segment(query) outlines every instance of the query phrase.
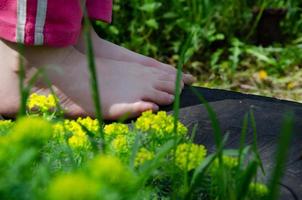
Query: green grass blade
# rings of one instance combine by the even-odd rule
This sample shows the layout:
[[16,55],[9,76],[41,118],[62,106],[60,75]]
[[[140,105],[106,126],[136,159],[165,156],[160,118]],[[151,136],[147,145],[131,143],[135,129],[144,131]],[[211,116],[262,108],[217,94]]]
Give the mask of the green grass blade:
[[247,167],[241,178],[237,192],[237,200],[244,200],[245,198],[248,194],[249,190],[249,186],[255,176],[256,176],[257,172],[258,162],[256,159],[256,161],[252,161]]
[[175,137],[177,134],[177,125],[179,117],[180,98],[180,94],[181,90],[180,91],[181,86],[182,74],[182,67],[184,64],[185,56],[186,52],[190,45],[192,40],[193,34],[190,34],[186,41],[182,47],[179,61],[177,65],[177,73],[175,85],[175,97],[173,106],[174,122],[174,129]]
[[282,126],[280,138],[278,144],[278,148],[276,154],[276,160],[275,162],[276,164],[271,175],[271,179],[269,183],[269,187],[270,191],[268,197],[268,199],[273,200],[277,200],[279,196],[280,191],[279,184],[284,173],[286,163],[291,141],[293,134],[293,125],[294,117],[293,113],[290,113],[286,115]]
[[[191,87],[190,88],[192,91],[198,98],[205,107],[207,111],[212,124],[212,127],[214,132],[214,136],[216,148],[217,150],[222,149],[223,143],[223,139],[222,135],[221,130],[218,119],[215,112],[214,111],[208,103],[201,94],[199,94],[195,88]],[[218,157],[221,163],[222,159],[222,154],[221,152],[222,151],[218,152]]]
[[263,164],[261,159],[260,154],[258,150],[257,133],[256,123],[253,111],[251,109],[250,111],[250,115],[251,121],[253,132],[253,143],[252,148],[257,158],[260,165],[260,167],[262,171],[262,172],[265,176],[265,172]]
[[92,43],[90,32],[91,26],[90,22],[88,18],[86,9],[84,9],[84,32],[86,43],[87,54],[87,58],[90,75],[90,82],[92,95],[93,103],[94,101],[95,113],[96,117],[99,122],[99,129],[100,133],[99,133],[102,140],[101,148],[104,152],[106,150],[105,145],[103,129],[103,121],[102,114],[101,99],[99,91],[97,75],[96,67]]
[[242,129],[240,137],[239,155],[238,158],[238,167],[240,167],[242,162],[242,154],[244,147],[246,139],[247,130],[248,124],[248,116],[247,112],[244,116],[243,122]]
[[217,153],[213,153],[215,154],[212,154],[206,157],[205,160],[202,161],[200,165],[196,168],[193,174],[190,185],[190,189],[193,190],[197,183],[198,184],[197,180],[201,179],[199,178],[203,176],[204,176],[205,173],[209,166],[210,166],[217,156]]

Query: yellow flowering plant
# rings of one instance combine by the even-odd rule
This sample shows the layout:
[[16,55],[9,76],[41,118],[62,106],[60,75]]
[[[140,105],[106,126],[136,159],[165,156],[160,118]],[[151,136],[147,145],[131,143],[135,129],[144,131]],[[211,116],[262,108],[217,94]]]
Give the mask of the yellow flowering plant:
[[[179,199],[194,199],[200,196],[206,196],[209,200],[216,199],[219,194],[222,176],[228,184],[226,196],[231,197],[238,189],[241,175],[245,173],[245,167],[238,167],[240,163],[237,156],[222,155],[222,162],[220,162],[217,155],[209,154],[205,146],[192,143],[189,137],[188,130],[181,122],[177,121],[177,135],[174,131],[174,117],[162,111],[155,113],[149,111],[145,112],[135,121],[131,125],[127,124],[114,122],[100,127],[98,120],[89,117],[74,119],[63,119],[55,114],[55,99],[51,96],[41,96],[33,93],[28,100],[28,116],[15,121],[5,120],[0,121],[0,197],[4,196],[7,199],[64,199],[77,200],[86,199],[91,200],[102,199],[106,200],[117,199],[138,199],[151,197],[157,199],[170,199],[174,195]],[[256,199],[262,200],[268,195],[269,189],[265,184],[251,181],[247,188],[245,200]],[[198,178],[200,186],[196,187],[187,183],[196,179],[197,174],[204,169],[202,178]],[[104,142],[99,134],[99,129],[103,127]],[[104,151],[100,147],[101,143],[106,143]],[[28,194],[23,198],[24,193]]]
[[47,117],[53,117],[58,114],[59,114],[60,110],[57,109],[57,104],[59,101],[59,99],[55,96],[51,94],[47,95],[48,96],[42,95],[38,95],[37,93],[33,93],[29,96],[27,104],[27,112],[32,115],[40,115],[46,118]]

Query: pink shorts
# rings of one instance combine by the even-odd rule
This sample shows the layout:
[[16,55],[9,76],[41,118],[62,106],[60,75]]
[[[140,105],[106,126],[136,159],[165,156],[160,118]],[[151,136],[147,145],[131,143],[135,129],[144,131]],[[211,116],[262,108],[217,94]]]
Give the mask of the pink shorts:
[[102,20],[107,22],[111,22],[112,0],[0,0],[0,38],[14,42],[19,42],[28,45],[45,45],[59,47],[75,44],[80,34],[83,15],[81,3],[86,1],[86,5],[89,17]]

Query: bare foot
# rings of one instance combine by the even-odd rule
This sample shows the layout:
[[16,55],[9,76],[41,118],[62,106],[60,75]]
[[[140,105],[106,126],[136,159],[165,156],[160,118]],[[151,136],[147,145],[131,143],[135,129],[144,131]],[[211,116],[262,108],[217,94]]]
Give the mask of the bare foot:
[[[129,50],[120,46],[114,44],[108,41],[102,39],[96,34],[94,30],[91,30],[91,35],[93,43],[95,55],[102,58],[112,59],[113,60],[129,62],[138,63],[142,65],[152,67],[166,71],[169,73],[176,73],[176,69],[173,66],[166,64],[160,62],[155,59],[145,56]],[[75,48],[79,50],[80,52],[84,53],[86,52],[85,47],[86,47],[84,37],[84,35],[83,30],[82,32],[79,39],[77,45],[76,43]],[[184,83],[189,85],[196,81],[196,80],[192,75],[188,74],[183,74],[183,79],[182,79]]]
[[[19,62],[19,56],[17,51],[11,48],[4,43],[0,39],[0,103],[0,114],[7,117],[15,117],[19,109],[19,105],[20,101],[18,72]],[[64,110],[67,117],[75,118],[81,116],[87,116],[88,114],[79,106],[73,102],[62,92],[58,89],[54,87],[54,91],[60,100],[60,104]],[[43,85],[39,84],[32,88],[31,93],[37,93],[43,95],[51,94],[50,90]],[[34,74],[36,70],[27,66],[27,77],[30,78],[32,74]]]
[[[111,59],[96,58],[97,68],[97,72],[99,79],[99,86],[101,94],[102,111],[104,119],[117,119],[125,115],[132,117],[138,116],[141,112],[152,109],[157,110],[159,105],[167,105],[172,103],[174,98],[175,80],[175,73],[171,73],[159,68],[146,67],[140,64],[110,60]],[[86,56],[72,47],[61,48],[33,47],[25,47],[25,57],[30,65],[43,67],[49,78],[56,87],[70,98],[76,104],[83,108],[88,115],[94,116],[94,109],[91,97],[89,81],[89,74],[86,62]],[[14,44],[9,43],[9,48],[16,49]]]

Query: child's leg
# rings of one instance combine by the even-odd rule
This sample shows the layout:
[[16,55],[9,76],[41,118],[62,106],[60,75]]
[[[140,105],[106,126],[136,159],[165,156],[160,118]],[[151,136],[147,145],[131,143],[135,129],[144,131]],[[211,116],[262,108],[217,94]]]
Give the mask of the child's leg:
[[[173,97],[175,81],[175,74],[169,74],[162,70],[148,67],[143,67],[141,64],[116,61],[107,59],[96,58],[97,70],[102,101],[103,114],[105,119],[116,119],[126,114],[132,117],[138,115],[142,112],[150,109],[157,110],[159,105],[166,105],[173,102]],[[86,56],[72,47],[62,48],[34,47],[25,47],[25,56],[30,65],[35,66],[43,66],[49,78],[55,86],[68,96],[73,101],[80,106],[92,116],[94,111],[91,95],[89,81],[89,74],[87,65]],[[12,49],[16,48],[15,44],[9,43]]]
[[[99,57],[115,60],[121,61],[132,62],[138,63],[142,65],[157,68],[165,71],[168,73],[176,73],[176,69],[173,67],[169,65],[160,62],[154,59],[134,52],[129,50],[102,39],[96,34],[94,30],[91,30],[91,36],[94,48],[95,55]],[[83,29],[80,36],[80,37],[76,45],[75,44],[76,49],[77,49],[83,53],[86,53],[85,49],[86,45],[85,43]],[[186,84],[191,84],[195,82],[195,78],[191,75],[187,74],[183,74],[183,82]]]
[[18,55],[15,51],[11,50],[0,40],[0,103],[0,114],[1,114],[5,116],[10,116],[15,115],[18,109],[19,105],[19,95],[18,76],[16,72],[18,68]]

